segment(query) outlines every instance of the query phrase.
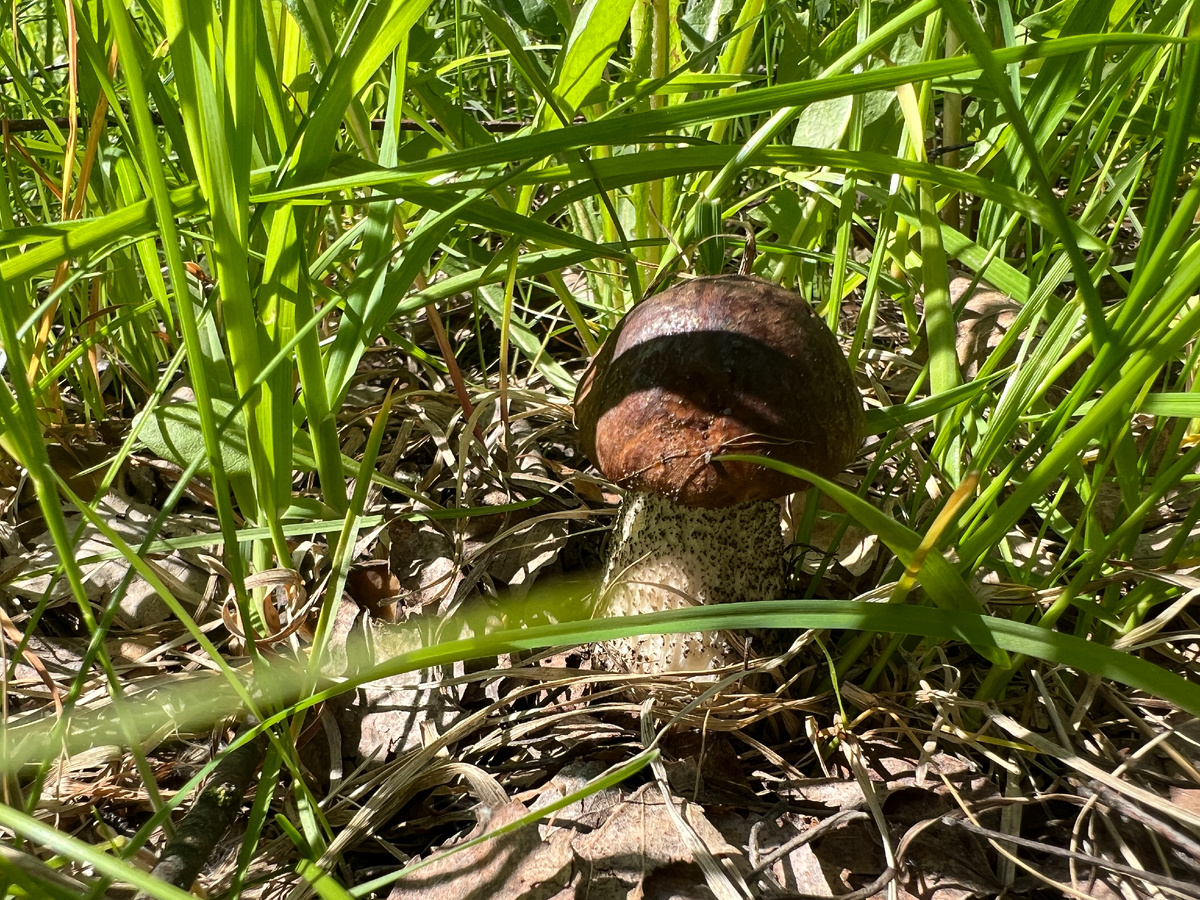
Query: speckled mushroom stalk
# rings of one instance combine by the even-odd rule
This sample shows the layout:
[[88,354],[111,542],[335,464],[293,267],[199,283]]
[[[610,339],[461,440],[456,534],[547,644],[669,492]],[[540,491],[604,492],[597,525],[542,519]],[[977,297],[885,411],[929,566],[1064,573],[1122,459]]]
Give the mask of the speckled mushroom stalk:
[[[862,439],[863,405],[836,339],[800,297],[761,279],[738,275],[693,279],[640,303],[621,321],[594,359],[576,394],[576,419],[584,449],[600,471],[627,492],[609,547],[598,614],[629,615],[701,604],[777,599],[785,588],[779,497],[805,487],[803,482],[758,465],[719,460],[721,452],[766,455],[832,478],[852,460]],[[734,634],[649,635],[604,643],[601,654],[612,669],[643,673],[704,671],[743,661],[744,642]]]
[[[650,492],[632,492],[624,499],[612,537],[601,590],[604,613],[619,616],[727,602],[779,599],[785,588],[780,503],[776,500],[758,501],[720,509],[690,508]],[[610,668],[637,673],[704,671],[744,659],[744,641],[731,633],[711,632],[670,635],[647,635],[629,640],[607,642],[600,648]]]

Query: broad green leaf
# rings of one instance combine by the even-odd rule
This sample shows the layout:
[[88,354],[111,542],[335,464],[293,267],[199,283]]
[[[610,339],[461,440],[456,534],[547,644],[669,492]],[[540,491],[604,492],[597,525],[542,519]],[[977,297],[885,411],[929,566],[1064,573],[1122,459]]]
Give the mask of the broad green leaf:
[[797,118],[795,131],[792,141],[794,145],[825,149],[836,148],[841,142],[849,124],[853,107],[853,97],[845,96],[820,101],[806,106]]
[[578,12],[552,86],[567,116],[573,116],[586,96],[598,85],[603,77],[605,68],[629,22],[634,0],[586,0]]
[[721,20],[728,16],[733,7],[733,0],[691,0],[679,20],[680,31],[682,39],[692,52],[697,52],[705,48],[719,38]]

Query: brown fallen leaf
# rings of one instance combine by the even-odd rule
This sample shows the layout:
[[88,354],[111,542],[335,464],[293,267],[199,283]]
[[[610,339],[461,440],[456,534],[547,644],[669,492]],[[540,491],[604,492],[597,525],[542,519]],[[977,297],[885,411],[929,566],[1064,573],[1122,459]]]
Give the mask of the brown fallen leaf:
[[445,533],[432,524],[399,519],[389,526],[390,551],[389,556],[391,575],[399,581],[398,609],[391,619],[402,622],[423,607],[435,604],[447,597],[452,596],[461,578],[452,540]]
[[[1015,321],[1021,309],[1021,305],[1005,294],[980,282],[967,300],[958,320],[956,347],[958,360],[964,378],[969,380],[975,377],[983,363],[991,356]],[[972,279],[960,276],[950,282],[950,299],[955,305],[971,285]],[[1004,359],[1005,366],[1015,358],[1016,350],[1015,346]]]
[[[397,754],[412,750],[422,745],[422,727],[432,727],[442,731],[461,715],[461,688],[441,684],[452,672],[438,668],[424,668],[374,680],[355,690],[330,699],[328,707],[340,731],[343,755],[357,764],[368,760],[375,766]],[[430,636],[410,626],[372,623],[368,617],[355,618],[356,604],[343,599],[330,643],[331,671],[357,671],[429,644]]]
[[[98,603],[107,599],[129,573],[129,564],[100,531],[77,514],[68,514],[66,520],[69,532],[77,535],[76,553],[88,598]],[[24,603],[38,603],[47,591],[53,603],[71,597],[71,589],[65,577],[51,575],[58,562],[58,551],[48,531],[31,538],[23,563],[26,571],[17,572],[4,586],[4,591]],[[175,551],[144,558],[177,600],[194,609],[199,607],[208,585],[209,574],[197,561],[193,551]],[[156,512],[153,508],[127,500],[115,492],[111,492],[98,502],[96,510],[119,537],[135,549],[144,541]],[[117,622],[129,629],[147,628],[173,618],[170,610],[151,585],[140,577],[135,577],[122,596],[118,607]],[[168,537],[195,533],[197,527],[208,527],[208,519],[194,520],[184,516],[171,516],[158,537]]]
[[[706,884],[703,872],[673,822],[661,793],[655,784],[640,786],[627,800],[615,805],[605,822],[592,833],[576,836],[572,842],[586,894],[578,891],[577,896],[635,898],[666,900],[707,900],[714,895]],[[750,867],[741,852],[730,845],[709,821],[701,807],[672,798],[688,823],[713,856],[730,859],[745,873]]]
[[[902,882],[909,893],[928,900],[963,900],[976,896],[989,896],[1001,892],[1002,886],[992,870],[982,840],[969,832],[938,821],[923,826],[908,845]],[[883,810],[894,835],[901,836],[914,826],[937,819],[954,808],[947,798],[930,790],[914,787],[905,787],[892,792],[884,801]]]
[[[852,522],[846,522],[843,511],[837,504],[823,494],[819,494],[818,507],[822,511],[837,514],[833,517],[820,516],[815,521],[804,553],[800,560],[805,572],[814,573],[825,566],[826,557],[833,556],[841,566],[856,578],[868,571],[878,558],[880,542],[876,535]],[[791,510],[791,519],[793,523],[802,521],[809,495],[807,492],[796,494]]]
[[[529,826],[436,859],[431,863],[397,882],[389,895],[389,900],[549,900],[569,885],[572,867],[571,832],[563,830],[543,842],[536,826]],[[512,823],[529,813],[520,801],[512,801],[481,820],[467,841]]]

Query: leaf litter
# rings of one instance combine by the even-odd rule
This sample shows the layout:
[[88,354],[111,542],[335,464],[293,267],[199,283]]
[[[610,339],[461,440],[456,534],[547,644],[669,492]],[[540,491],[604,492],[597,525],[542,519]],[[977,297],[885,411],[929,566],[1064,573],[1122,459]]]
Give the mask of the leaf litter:
[[[778,660],[772,691],[746,691],[735,673],[721,703],[687,707],[708,686],[666,677],[652,684],[597,670],[588,646],[433,667],[374,681],[326,701],[299,740],[300,764],[335,835],[320,859],[350,885],[378,879],[380,898],[649,898],[886,896],[949,900],[1001,896],[1130,897],[1147,890],[1197,897],[1200,742],[1194,724],[1153,698],[1041,663],[1027,665],[998,707],[971,702],[963,688],[978,660],[958,648],[902,644],[865,690],[866,669],[839,678],[836,698],[815,635],[805,634]],[[368,354],[367,375],[343,408],[348,453],[362,447],[360,423],[378,408],[378,385],[398,376],[405,382],[380,470],[429,502],[373,487],[365,514],[380,517],[362,536],[333,620],[328,674],[340,677],[432,642],[469,635],[446,630],[468,610],[475,629],[502,628],[535,582],[561,581],[579,594],[596,570],[616,495],[591,472],[575,445],[568,404],[537,374],[510,387],[505,416],[495,393],[475,395],[476,421],[469,421],[439,372],[380,354]],[[10,727],[42,718],[68,691],[88,644],[19,478],[9,473],[0,554]],[[169,722],[144,742],[158,784],[153,798],[128,752],[107,744],[57,760],[45,779],[38,809],[106,840],[131,832],[229,737],[228,727],[179,729]],[[236,664],[245,661],[229,619],[217,541],[171,548],[170,539],[217,533],[203,476],[196,478],[156,535],[147,528],[178,472],[141,457],[102,503],[106,516],[133,547],[152,538],[154,568]],[[165,616],[140,578],[121,588],[126,567],[106,541],[84,526],[78,547],[92,604],[112,617],[105,646],[123,678],[166,685],[207,668],[180,624]],[[876,538],[823,500],[814,527],[796,550],[793,589],[849,599],[874,597],[893,560]],[[1047,604],[1053,599],[1023,587],[1021,567],[1054,573],[1071,536],[1054,525],[1086,514],[1115,519],[1120,495],[1065,502],[1010,532],[1005,562],[974,574],[979,597],[998,604]],[[1156,567],[1167,547],[1193,549],[1199,536],[1187,495],[1171,495],[1155,508],[1130,563],[1105,583],[1127,590],[1158,580],[1196,591],[1193,563]],[[329,572],[328,540],[320,531],[294,541],[302,584],[274,590],[271,652],[295,655],[311,634],[310,608],[296,598],[318,598]],[[965,373],[978,371],[1012,325],[1013,302],[984,286],[967,304],[957,352]],[[250,870],[245,896],[299,897],[310,893],[295,867],[297,848],[269,822]],[[1140,643],[1194,673],[1200,633],[1187,603],[1178,603],[1134,634]],[[910,497],[939,486],[921,480],[927,421],[889,438],[905,445],[874,470],[882,494]],[[895,334],[897,354],[867,357],[864,384],[900,403],[909,386],[902,325],[884,314],[876,344]],[[201,882],[215,895],[233,876],[244,821],[223,839]],[[623,783],[596,788],[604,776],[650,748],[661,755]],[[78,707],[97,710],[110,703],[98,670],[86,677]],[[789,510],[790,528],[805,519],[802,497]],[[438,508],[472,510],[470,517],[436,518]],[[284,816],[296,814],[285,794],[275,801]]]

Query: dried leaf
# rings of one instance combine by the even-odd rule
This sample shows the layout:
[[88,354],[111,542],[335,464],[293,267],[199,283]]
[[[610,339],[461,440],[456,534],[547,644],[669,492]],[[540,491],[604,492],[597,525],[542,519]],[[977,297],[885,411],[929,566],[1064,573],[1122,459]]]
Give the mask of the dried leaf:
[[[90,561],[94,557],[114,555],[115,549],[100,532],[78,515],[66,515],[68,532],[74,534],[83,526],[76,549],[88,597],[99,602],[111,595],[128,573],[129,565],[124,558]],[[147,559],[175,597],[186,605],[199,605],[207,586],[209,574],[180,551]],[[135,577],[120,601],[118,617],[120,624],[131,629],[142,628],[165,621],[171,616],[170,610],[149,584],[139,577]],[[110,493],[97,505],[97,510],[122,539],[135,549],[145,540],[154,511]],[[62,577],[51,586],[52,575],[42,574],[12,580],[3,589],[25,601],[38,602],[49,587],[53,601],[70,597],[70,587]],[[24,559],[25,567],[33,570],[51,568],[57,564],[57,551],[49,531],[32,538],[33,552]],[[172,524],[160,537],[170,536],[178,530],[193,534],[197,527],[195,520],[175,516]]]
[[[957,357],[964,378],[969,380],[975,377],[983,363],[988,359],[1011,327],[1021,309],[1020,304],[1003,293],[980,284],[968,299],[958,320],[958,333],[956,343]],[[952,301],[956,303],[971,284],[972,279],[959,276],[950,281],[950,293]],[[1006,359],[1005,365],[1015,357],[1015,347]]]
[[[614,806],[607,820],[595,832],[577,836],[572,842],[589,895],[651,898],[708,899],[712,895],[694,858],[672,822],[664,800],[655,784],[641,786],[628,800]],[[742,852],[729,845],[696,804],[686,804],[673,798],[686,820],[713,855],[739,860],[748,871]]]
[[391,573],[399,582],[399,600],[395,618],[403,621],[411,612],[439,602],[443,597],[452,594],[461,577],[454,555],[454,547],[449,537],[432,524],[397,519],[389,528]]
[[[572,858],[570,832],[560,831],[548,841],[542,841],[537,828],[531,825],[441,858],[396,882],[388,900],[549,900],[566,887],[570,879]],[[472,839],[512,823],[529,813],[520,801],[512,801],[481,821],[467,839]]]

